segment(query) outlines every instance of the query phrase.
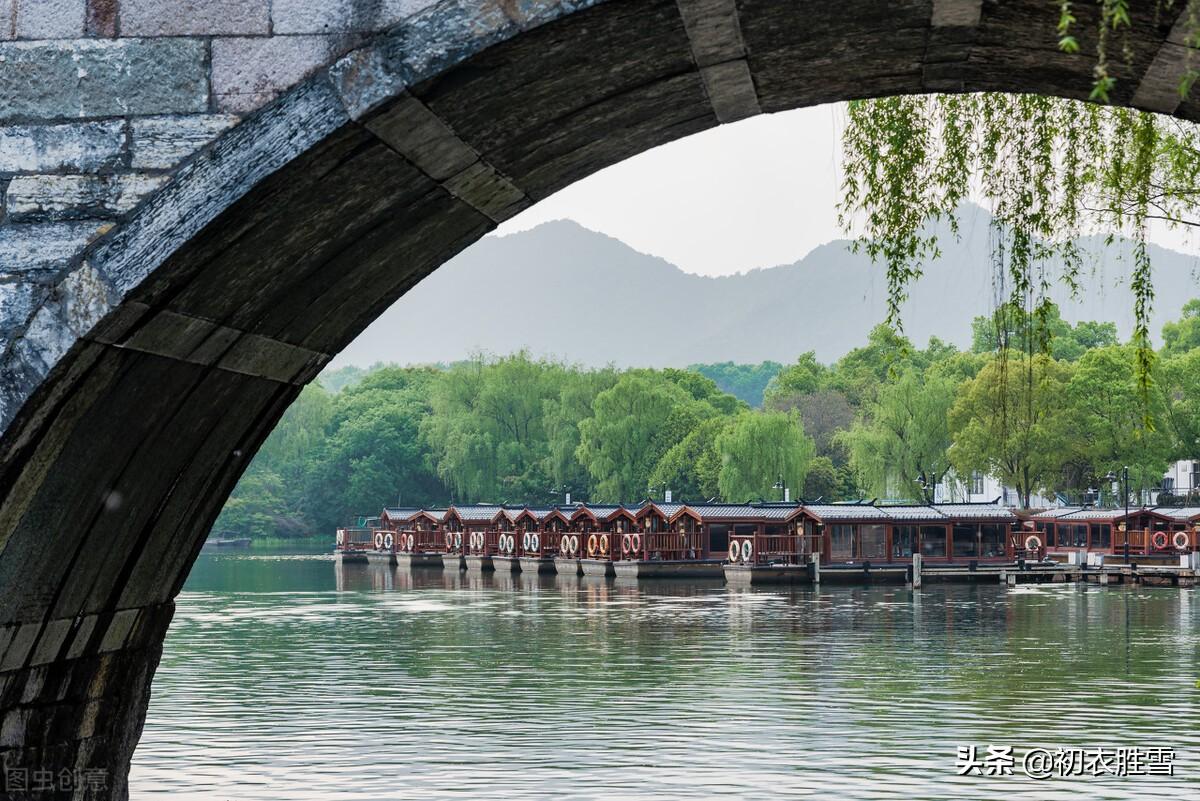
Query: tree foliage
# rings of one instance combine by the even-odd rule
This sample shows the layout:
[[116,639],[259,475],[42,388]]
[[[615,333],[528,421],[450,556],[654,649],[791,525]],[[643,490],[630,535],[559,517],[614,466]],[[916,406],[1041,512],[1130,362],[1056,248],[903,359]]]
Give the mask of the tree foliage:
[[718,482],[722,497],[732,501],[779,498],[780,489],[774,489],[779,480],[797,494],[804,485],[815,449],[813,442],[805,433],[798,412],[742,413],[717,437],[716,446],[721,461]]
[[[857,245],[885,267],[889,292],[887,324],[901,330],[900,307],[925,262],[939,254],[933,221],[946,221],[957,233],[959,207],[972,196],[982,196],[992,210],[992,258],[995,281],[1013,305],[1024,310],[1039,329],[1045,329],[1052,306],[1047,292],[1055,280],[1077,290],[1087,254],[1077,244],[1082,233],[1093,231],[1132,239],[1134,259],[1129,283],[1135,315],[1133,342],[1139,391],[1148,398],[1154,355],[1148,327],[1153,294],[1150,254],[1146,244],[1148,222],[1159,219],[1172,226],[1200,226],[1196,203],[1200,193],[1200,133],[1188,123],[1133,110],[1039,96],[989,93],[898,97],[851,102],[843,139],[844,175],[839,213],[843,225],[859,234]],[[1058,276],[1048,266],[1056,257],[1063,266]],[[1012,344],[1002,340],[996,344],[1005,352]]]

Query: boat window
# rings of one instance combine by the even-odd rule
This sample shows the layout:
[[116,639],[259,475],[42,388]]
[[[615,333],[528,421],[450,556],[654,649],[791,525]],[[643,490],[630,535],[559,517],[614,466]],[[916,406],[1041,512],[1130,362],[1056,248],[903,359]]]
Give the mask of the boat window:
[[976,524],[958,523],[953,526],[953,547],[952,556],[957,557],[975,557],[979,555],[978,527]]
[[892,554],[893,558],[908,558],[912,556],[914,545],[916,540],[917,526],[897,526],[893,528],[892,541]]
[[1106,549],[1111,547],[1111,528],[1110,524],[1096,524],[1092,526],[1090,547],[1095,548],[1104,548]]
[[853,540],[854,526],[842,524],[831,526],[830,543],[831,559],[851,559],[853,552]]
[[859,559],[884,559],[887,553],[886,548],[886,527],[882,525],[864,525],[859,527]]
[[728,524],[715,524],[709,526],[710,550],[714,553],[723,553],[728,550],[729,542],[729,530],[730,528]]
[[1006,546],[1007,526],[1000,524],[983,524],[981,528],[981,548],[980,555],[984,557],[1003,557],[1006,553]]
[[946,527],[937,525],[920,526],[920,541],[921,555],[929,557],[945,557],[947,553],[947,544]]

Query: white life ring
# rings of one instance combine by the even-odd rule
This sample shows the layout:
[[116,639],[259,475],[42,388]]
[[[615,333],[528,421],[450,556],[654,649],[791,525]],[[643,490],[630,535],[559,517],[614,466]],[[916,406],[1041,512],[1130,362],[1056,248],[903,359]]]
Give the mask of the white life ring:
[[622,552],[627,555],[631,552],[632,546],[632,540],[630,534],[622,534],[621,543]]
[[1168,542],[1168,538],[1166,533],[1162,531],[1157,531],[1152,536],[1152,544],[1157,549],[1166,549]]
[[454,548],[461,548],[463,543],[462,532],[458,531],[454,533]]
[[1181,550],[1188,549],[1190,542],[1187,533],[1184,531],[1177,531],[1173,536],[1173,543],[1176,548]]
[[509,534],[507,537],[507,552],[511,554],[516,551],[516,544],[515,535]]
[[635,554],[640,553],[641,549],[641,536],[635,532],[631,537],[631,546],[632,550]]
[[1042,548],[1042,543],[1040,539],[1037,535],[1029,535],[1025,541],[1025,547],[1026,551],[1038,551]]
[[570,553],[574,554],[579,552],[579,541],[578,536],[574,534],[570,536]]
[[415,536],[413,533],[409,533],[407,537],[407,549],[410,551],[414,550],[415,544]]
[[735,540],[731,540],[729,544],[728,551],[729,561],[732,563],[736,563],[740,555],[740,544]]
[[530,550],[530,533],[527,531],[523,533],[522,544],[523,549],[527,551]]
[[382,549],[384,541],[384,537],[382,532],[376,532],[374,536],[374,547],[377,549]]
[[447,531],[445,534],[445,542],[447,549],[453,548],[453,536],[452,532]]
[[564,556],[568,555],[569,549],[569,537],[565,536],[560,538],[560,553]]
[[392,549],[395,540],[393,534],[389,532],[385,534],[383,544],[386,549]]
[[540,536],[536,533],[530,534],[529,544],[527,550],[537,553],[540,552]]
[[752,540],[747,539],[742,542],[742,560],[749,563],[753,554],[753,549]]
[[610,544],[608,534],[600,534],[599,547],[601,555],[607,555],[609,552],[609,546]]

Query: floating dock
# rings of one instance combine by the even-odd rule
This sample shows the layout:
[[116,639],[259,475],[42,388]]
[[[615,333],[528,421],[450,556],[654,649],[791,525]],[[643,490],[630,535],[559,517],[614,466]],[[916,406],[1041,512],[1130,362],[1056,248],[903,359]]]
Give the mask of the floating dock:
[[524,573],[555,574],[557,572],[556,565],[556,561],[553,557],[545,556],[536,557],[530,556],[523,556],[518,558],[518,563],[520,571]]
[[437,568],[439,569],[443,567],[443,554],[439,553],[412,553],[402,552],[396,554],[396,566],[403,569],[422,568]]

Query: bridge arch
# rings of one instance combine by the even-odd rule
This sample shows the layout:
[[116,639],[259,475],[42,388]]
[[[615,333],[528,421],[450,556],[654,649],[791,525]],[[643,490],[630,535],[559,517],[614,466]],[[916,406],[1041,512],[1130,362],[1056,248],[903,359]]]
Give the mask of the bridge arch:
[[[792,0],[366,0],[338,5],[352,20],[321,16],[326,38],[318,60],[221,95],[218,68],[239,74],[221,43],[231,25],[246,25],[267,52],[292,53],[288,22],[271,14],[308,3],[229,0],[205,5],[225,12],[181,20],[187,30],[165,30],[141,0],[78,3],[80,22],[20,17],[33,0],[15,0],[16,16],[0,26],[0,51],[25,81],[68,81],[73,114],[95,140],[75,148],[78,170],[66,172],[54,155],[56,130],[72,124],[37,96],[0,99],[0,173],[8,210],[0,229],[0,488],[0,760],[30,769],[108,769],[112,784],[97,797],[121,797],[174,599],[213,519],[249,460],[304,383],[398,296],[495,225],[577,179],[648,148],[747,116],[851,98],[934,91],[1006,90],[1085,98],[1091,85],[1091,59],[1057,51],[1054,5],[1034,0],[859,0],[797,3]],[[1187,60],[1180,22],[1147,14],[1137,22],[1114,101],[1197,121],[1200,107],[1174,92]],[[106,152],[103,137],[115,118],[127,139],[140,129],[161,149],[185,148],[157,172],[137,173],[138,153]],[[74,65],[93,57],[112,71],[109,95],[62,68],[63,53]],[[130,102],[145,95],[132,82],[169,81],[163,108]],[[45,136],[16,169],[3,166],[4,147]],[[67,38],[48,48],[37,25],[68,25]],[[139,53],[116,67],[104,60],[120,46]],[[1096,28],[1087,4],[1079,7],[1081,38]],[[127,209],[114,186],[142,198]],[[98,229],[96,207],[114,212]]]

